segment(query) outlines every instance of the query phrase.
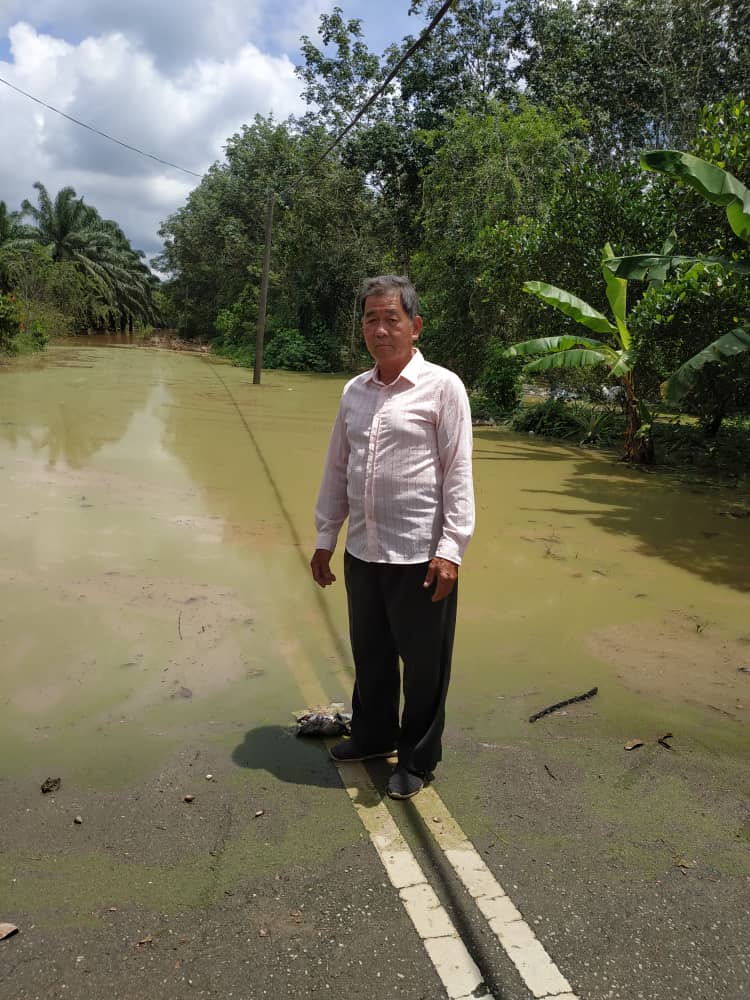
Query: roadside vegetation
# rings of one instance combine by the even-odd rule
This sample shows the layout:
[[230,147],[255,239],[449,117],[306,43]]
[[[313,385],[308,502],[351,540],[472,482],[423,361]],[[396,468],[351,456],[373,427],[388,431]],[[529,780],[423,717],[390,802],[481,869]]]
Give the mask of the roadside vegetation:
[[50,337],[92,332],[145,330],[158,320],[158,283],[138,250],[134,250],[117,222],[105,219],[69,186],[52,198],[42,183],[35,184],[36,204],[24,199],[19,211],[10,211],[4,201],[0,201],[0,354],[21,354],[43,349]]

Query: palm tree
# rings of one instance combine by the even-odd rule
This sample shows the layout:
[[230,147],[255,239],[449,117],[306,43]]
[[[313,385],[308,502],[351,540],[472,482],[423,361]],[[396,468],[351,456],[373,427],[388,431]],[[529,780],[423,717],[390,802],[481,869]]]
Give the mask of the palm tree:
[[94,207],[86,204],[71,187],[62,188],[53,200],[41,182],[36,182],[34,186],[38,193],[37,206],[24,199],[21,213],[32,220],[18,246],[40,244],[47,247],[54,261],[71,261],[84,276],[92,298],[89,320],[100,322],[96,317],[106,316],[109,327],[124,329],[127,325],[132,331],[133,321],[157,322],[157,312],[152,299],[153,279],[142,259],[144,254],[133,249],[121,228],[114,221],[103,219]]

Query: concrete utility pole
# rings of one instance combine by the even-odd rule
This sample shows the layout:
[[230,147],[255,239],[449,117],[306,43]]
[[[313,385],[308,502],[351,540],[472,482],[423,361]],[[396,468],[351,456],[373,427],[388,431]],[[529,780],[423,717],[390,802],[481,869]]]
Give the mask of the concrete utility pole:
[[264,259],[259,302],[255,362],[254,366],[253,385],[261,384],[261,378],[268,293],[273,219],[274,203],[274,193],[269,190],[267,204],[265,238]]

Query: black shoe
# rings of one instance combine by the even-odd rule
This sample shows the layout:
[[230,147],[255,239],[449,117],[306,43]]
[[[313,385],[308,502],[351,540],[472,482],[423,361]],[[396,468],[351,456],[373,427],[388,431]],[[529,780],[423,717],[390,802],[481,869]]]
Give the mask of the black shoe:
[[388,796],[394,799],[407,799],[413,797],[424,787],[425,783],[432,776],[417,773],[409,770],[405,767],[397,766],[393,772],[388,782],[387,789]]
[[344,740],[329,748],[329,756],[335,761],[340,763],[355,762],[378,758],[389,757],[396,754],[395,749],[372,752],[361,752],[352,740]]

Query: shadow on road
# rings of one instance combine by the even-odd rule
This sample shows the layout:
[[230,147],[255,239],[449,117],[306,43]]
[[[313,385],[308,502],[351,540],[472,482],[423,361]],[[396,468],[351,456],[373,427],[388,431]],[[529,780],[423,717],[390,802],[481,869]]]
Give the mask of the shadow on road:
[[238,766],[248,769],[268,772],[285,783],[329,788],[341,787],[335,767],[328,756],[325,745],[322,741],[295,737],[292,729],[276,725],[270,725],[250,730],[246,733],[243,742],[232,751],[232,760]]

